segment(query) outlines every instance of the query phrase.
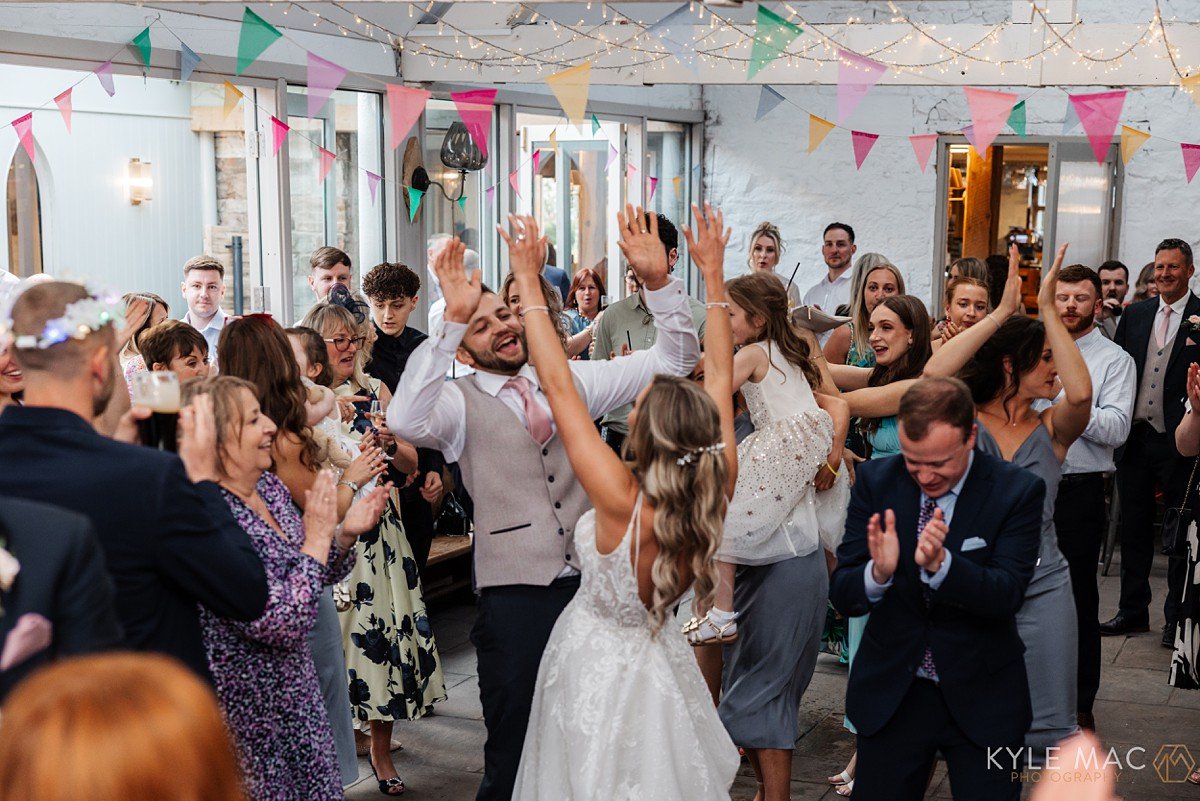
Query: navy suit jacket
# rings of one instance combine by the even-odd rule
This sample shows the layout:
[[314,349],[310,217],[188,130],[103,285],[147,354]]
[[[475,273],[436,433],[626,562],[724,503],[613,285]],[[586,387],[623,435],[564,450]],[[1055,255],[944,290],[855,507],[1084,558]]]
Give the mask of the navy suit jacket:
[[570,288],[571,278],[566,271],[556,266],[547,264],[543,266],[542,275],[560,294],[560,301],[565,305]]
[[[1189,337],[1181,332],[1175,337],[1165,373],[1158,385],[1160,396],[1152,399],[1162,405],[1166,432],[1172,435],[1183,418],[1186,395],[1187,368],[1193,361],[1200,361],[1200,344],[1188,344]],[[1131,355],[1135,361],[1137,386],[1140,388],[1146,361],[1147,351],[1160,306],[1158,297],[1129,305],[1121,315],[1113,341]],[[1193,315],[1200,315],[1200,299],[1190,292],[1184,311],[1184,320]],[[1174,436],[1168,438],[1174,451]]]
[[105,438],[76,414],[58,409],[9,406],[0,416],[0,495],[53,504],[82,514],[91,520],[116,590],[116,612],[124,631],[124,647],[174,655],[203,677],[208,677],[207,660],[201,638],[198,603],[220,616],[247,622],[261,616],[267,600],[266,573],[248,537],[235,520],[215,483],[191,483],[178,456]]
[[23,614],[37,613],[49,620],[53,628],[51,646],[9,670],[0,673],[0,699],[33,670],[57,658],[94,652],[119,647],[122,642],[122,633],[114,609],[114,589],[91,523],[85,516],[49,505],[0,496],[0,540],[21,566],[12,588],[0,593],[0,647]]
[[[846,714],[861,734],[869,736],[883,728],[892,718],[913,681],[927,646],[931,648],[942,694],[955,721],[972,741],[984,748],[1020,743],[1032,717],[1022,643],[1014,621],[1038,557],[1045,484],[1035,474],[978,451],[955,506],[944,548],[953,554],[950,567],[927,607],[915,554],[921,493],[900,455],[871,461],[860,467],[853,490],[837,567],[831,579],[830,600],[844,616],[871,614],[848,678]],[[893,583],[873,606],[867,600],[863,573],[870,558],[866,534],[871,514],[894,510],[900,557]],[[961,550],[967,539],[984,542],[983,547]]]

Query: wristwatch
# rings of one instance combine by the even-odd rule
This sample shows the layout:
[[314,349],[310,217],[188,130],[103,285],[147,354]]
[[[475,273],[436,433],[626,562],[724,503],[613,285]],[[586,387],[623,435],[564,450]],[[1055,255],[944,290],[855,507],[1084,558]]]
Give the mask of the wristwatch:
[[338,481],[337,486],[344,485],[350,487],[355,494],[360,490],[360,486],[358,483],[351,480],[346,480],[345,479]]

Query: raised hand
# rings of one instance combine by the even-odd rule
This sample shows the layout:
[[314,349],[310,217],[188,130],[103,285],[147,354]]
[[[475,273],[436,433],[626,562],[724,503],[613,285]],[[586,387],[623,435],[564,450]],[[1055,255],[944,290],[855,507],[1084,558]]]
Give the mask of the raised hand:
[[189,405],[181,409],[178,424],[179,431],[178,454],[183,463],[190,480],[194,483],[202,481],[217,481],[220,475],[217,460],[216,425],[211,396],[206,394],[195,396]]
[[370,445],[362,448],[359,455],[347,466],[342,476],[343,480],[362,486],[386,470],[386,463],[382,449],[375,445]]
[[1021,309],[1022,298],[1021,293],[1021,279],[1019,271],[1020,261],[1019,249],[1014,242],[1009,249],[1009,260],[1007,277],[1002,297],[995,312],[1003,319],[1016,313]]
[[719,208],[715,213],[707,201],[702,212],[696,204],[692,204],[692,211],[696,224],[695,231],[687,225],[683,226],[689,254],[701,272],[706,284],[723,279],[723,269],[725,250],[731,235],[731,228],[724,228],[723,213]]
[[1187,374],[1186,387],[1187,396],[1192,410],[1192,414],[1200,414],[1200,363],[1193,362],[1189,365]]
[[659,289],[666,285],[669,273],[666,251],[658,235],[657,215],[650,214],[647,222],[647,215],[641,206],[635,208],[627,204],[624,212],[619,212],[617,216],[618,221],[619,247],[640,281],[647,289],[654,290]]
[[497,225],[497,231],[508,244],[510,257],[510,269],[515,279],[532,279],[534,283],[544,267],[548,238],[540,235],[540,230],[535,218],[531,216],[509,214],[508,218],[511,234],[501,226]]
[[330,548],[338,521],[336,489],[336,481],[331,470],[320,470],[310,489],[305,491],[305,503],[303,519],[305,538],[301,551],[322,564],[327,563]]
[[126,305],[122,327],[117,334],[117,349],[122,350],[131,340],[134,335],[150,316],[152,305],[151,299],[140,296],[135,296]]
[[350,506],[343,520],[342,529],[343,536],[338,544],[344,547],[348,546],[348,542],[369,531],[376,526],[387,504],[390,493],[393,488],[393,483],[389,482],[381,486],[376,487]]
[[1069,243],[1063,243],[1057,250],[1056,255],[1050,268],[1043,277],[1038,296],[1039,309],[1045,312],[1056,314],[1055,297],[1058,277]]
[[942,510],[938,508],[934,512],[933,516],[919,535],[915,556],[916,564],[931,573],[936,573],[941,566],[944,556],[944,543],[948,530]]
[[881,527],[881,516],[877,513],[870,518],[867,532],[869,552],[873,561],[872,578],[879,584],[886,584],[894,574],[897,568],[899,559],[899,542],[895,527],[895,513],[889,508],[884,514]]
[[482,271],[475,271],[471,277],[467,276],[462,257],[466,248],[458,237],[454,237],[438,254],[434,263],[434,271],[439,281],[446,303],[444,320],[455,323],[467,323],[478,307],[480,301],[482,288]]

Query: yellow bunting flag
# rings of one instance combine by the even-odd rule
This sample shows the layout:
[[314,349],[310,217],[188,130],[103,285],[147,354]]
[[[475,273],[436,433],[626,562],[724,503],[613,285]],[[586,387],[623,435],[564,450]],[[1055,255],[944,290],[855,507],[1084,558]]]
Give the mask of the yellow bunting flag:
[[837,125],[829,121],[811,114],[809,116],[809,133],[808,152],[811,153],[817,149],[824,139]]
[[550,134],[549,138],[550,150],[556,150],[557,146],[557,131],[555,128]]
[[1132,157],[1152,135],[1129,126],[1121,125],[1120,151],[1123,164],[1127,164]]
[[675,176],[671,179],[674,190],[676,197],[682,197],[682,183],[683,179],[682,176]]
[[240,90],[227,80],[223,82],[224,86],[224,117],[228,117],[238,105],[244,96]]
[[1182,89],[1188,93],[1196,104],[1200,107],[1200,73],[1181,79],[1180,84]]
[[591,63],[586,61],[584,64],[561,71],[544,79],[573,125],[582,130],[589,91]]

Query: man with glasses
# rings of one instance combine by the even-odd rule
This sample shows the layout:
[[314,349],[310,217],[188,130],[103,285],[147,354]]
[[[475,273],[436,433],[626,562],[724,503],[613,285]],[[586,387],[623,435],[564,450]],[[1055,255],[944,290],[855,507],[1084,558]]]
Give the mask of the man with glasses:
[[[628,296],[608,306],[595,328],[592,359],[609,359],[627,355],[632,352],[650,349],[655,343],[657,335],[654,316],[646,304],[642,286],[632,268],[626,268]],[[633,404],[627,404],[614,409],[601,419],[601,434],[611,448],[619,454],[628,432],[628,416]],[[672,272],[679,258],[677,229],[665,215],[657,214],[658,234],[667,253],[668,272]],[[703,304],[689,297],[689,305],[692,315],[694,328],[701,342],[704,337],[706,311]]]
[[226,323],[227,316],[221,308],[221,302],[225,294],[224,275],[225,271],[223,265],[210,255],[200,255],[188,260],[183,267],[184,280],[181,285],[181,292],[189,309],[181,320],[200,332],[208,345],[208,351],[215,367],[216,363],[217,344],[220,334]]

